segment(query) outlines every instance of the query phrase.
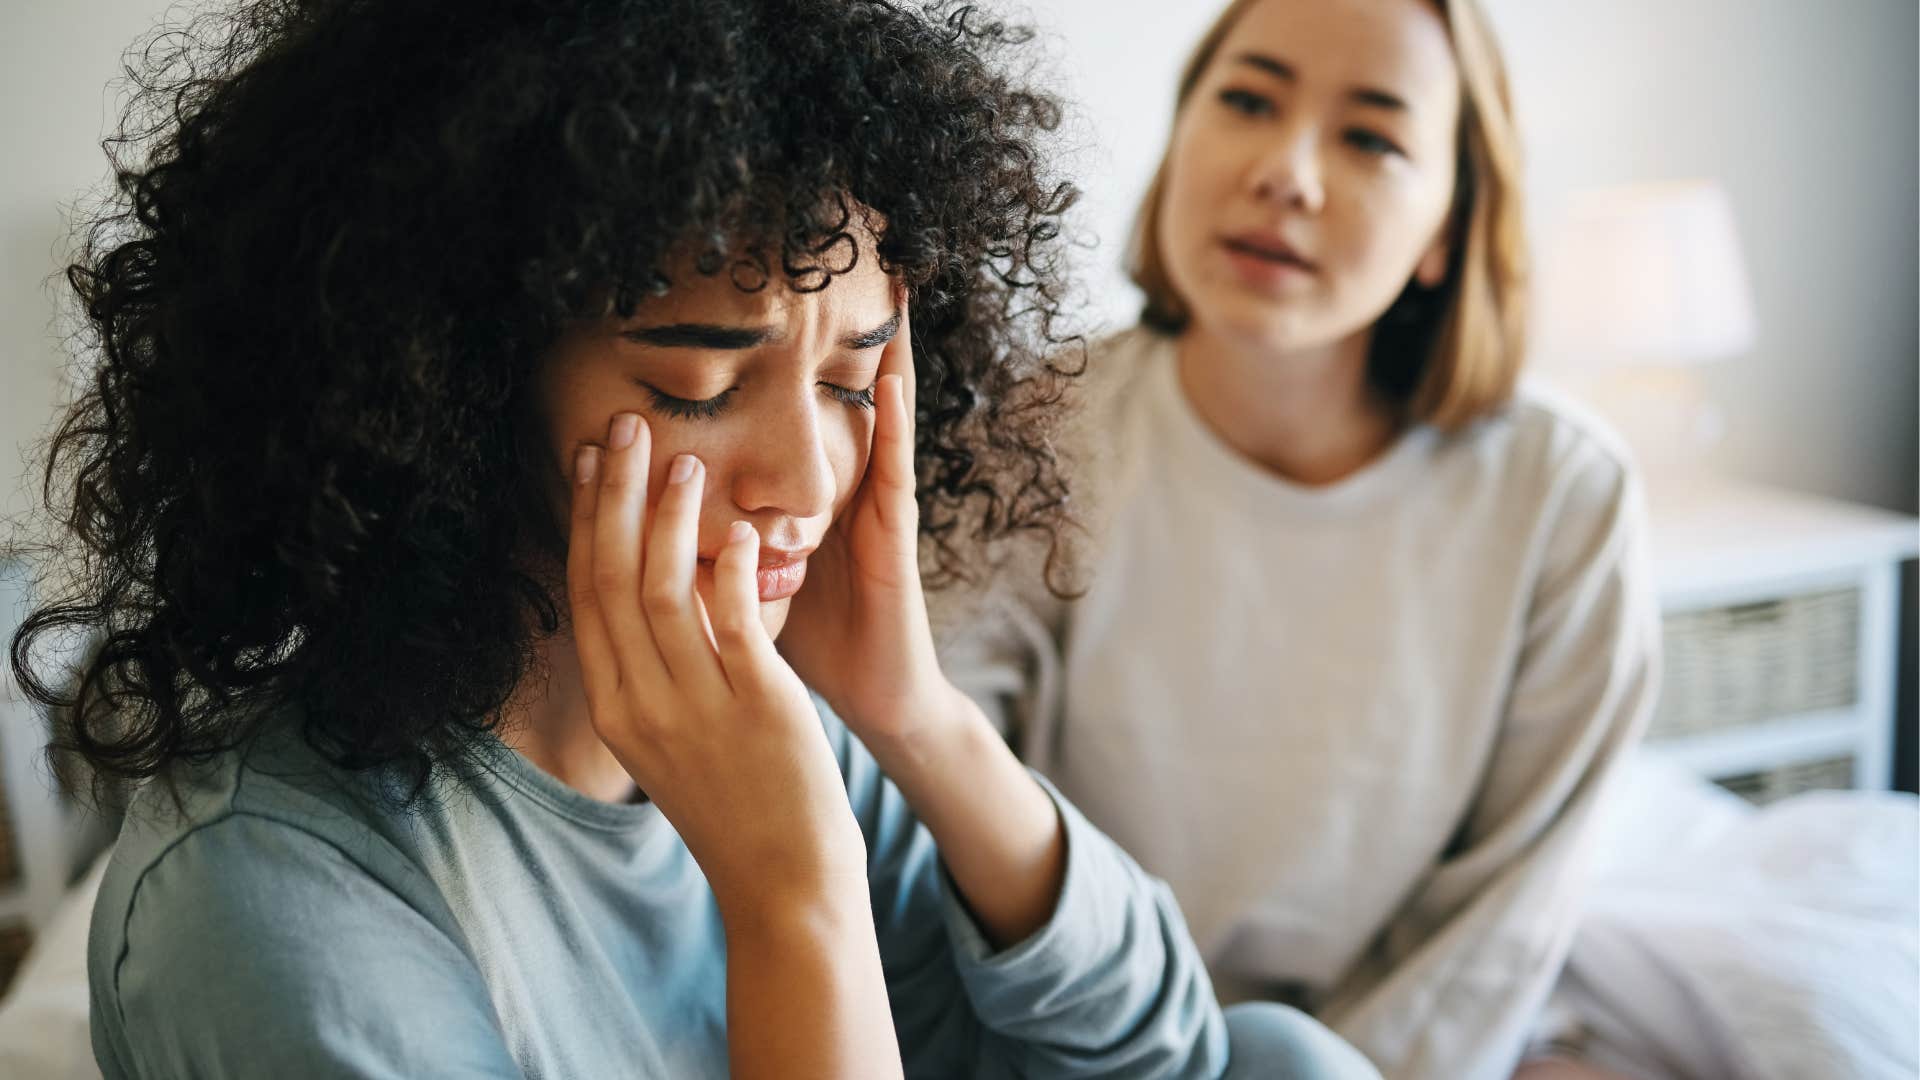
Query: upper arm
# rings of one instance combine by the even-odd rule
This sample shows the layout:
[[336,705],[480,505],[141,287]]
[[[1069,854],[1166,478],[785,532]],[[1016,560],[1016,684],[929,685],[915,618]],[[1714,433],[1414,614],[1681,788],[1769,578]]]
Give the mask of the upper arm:
[[1595,783],[1640,734],[1657,690],[1659,626],[1649,563],[1643,497],[1633,473],[1614,456],[1589,445],[1560,472],[1544,528],[1541,555],[1495,750],[1465,834],[1469,842],[1483,842],[1504,828],[1534,834],[1551,824],[1551,814],[1576,796],[1582,784]]
[[96,998],[96,1031],[106,1030],[136,1075],[206,1077],[308,1076],[369,1078],[518,1076],[477,967],[447,934],[333,845],[301,829],[241,814],[194,830],[157,859],[143,874],[124,912],[118,955],[109,958],[108,985]]
[[1599,800],[1644,725],[1657,686],[1658,622],[1647,560],[1644,511],[1636,481],[1616,457],[1588,445],[1554,475],[1554,487],[1540,522],[1539,555],[1495,742],[1472,804],[1450,849],[1382,933],[1375,947],[1322,1010],[1323,1017],[1392,1072],[1410,1077],[1507,1075],[1564,956],[1579,912],[1583,868]]

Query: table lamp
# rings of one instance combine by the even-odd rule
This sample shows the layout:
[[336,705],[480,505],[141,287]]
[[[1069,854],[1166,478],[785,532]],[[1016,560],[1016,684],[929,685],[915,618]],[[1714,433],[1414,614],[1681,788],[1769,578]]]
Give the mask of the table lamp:
[[1757,339],[1753,302],[1729,200],[1718,184],[1706,181],[1675,181],[1576,192],[1556,232],[1543,271],[1540,322],[1541,353],[1549,365],[1566,370],[1622,432],[1635,451],[1651,485],[1673,484],[1697,475],[1723,424],[1704,392],[1699,368],[1745,353]]

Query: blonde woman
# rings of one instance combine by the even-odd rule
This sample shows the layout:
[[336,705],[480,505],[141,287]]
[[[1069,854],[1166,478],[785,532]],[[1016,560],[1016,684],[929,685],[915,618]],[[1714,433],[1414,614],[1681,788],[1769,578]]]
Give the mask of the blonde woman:
[[1199,45],[1180,82],[1173,138],[1138,220],[1130,267],[1147,300],[1140,325],[1093,350],[1072,454],[1087,537],[1076,600],[1056,603],[1044,589],[1001,605],[947,645],[979,696],[1002,710],[1018,747],[1100,825],[1175,889],[1223,997],[1287,1000],[1320,1017],[1394,1078],[1506,1078],[1524,1061],[1578,914],[1582,857],[1595,806],[1653,699],[1657,647],[1636,478],[1616,441],[1573,409],[1519,382],[1527,301],[1518,151],[1503,67],[1484,17],[1471,0],[1235,0]]

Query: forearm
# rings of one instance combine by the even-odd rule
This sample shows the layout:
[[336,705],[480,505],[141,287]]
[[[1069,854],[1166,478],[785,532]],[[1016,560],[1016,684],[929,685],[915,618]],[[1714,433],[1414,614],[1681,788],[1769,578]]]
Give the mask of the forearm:
[[750,904],[722,905],[727,941],[727,996],[730,1075],[741,1078],[846,1077],[899,1078],[901,1067],[867,893],[863,880],[848,887],[837,887],[798,899],[761,898]]
[[912,735],[868,748],[932,836],[955,886],[991,943],[1002,948],[1022,941],[1048,922],[1059,898],[1066,867],[1066,836],[1057,808],[970,699],[950,687],[935,711],[940,719],[923,725]]

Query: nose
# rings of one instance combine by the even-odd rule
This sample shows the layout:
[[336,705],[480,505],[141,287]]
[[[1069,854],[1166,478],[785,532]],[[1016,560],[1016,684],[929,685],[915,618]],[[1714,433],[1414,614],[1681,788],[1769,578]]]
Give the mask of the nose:
[[785,405],[762,415],[751,437],[751,445],[737,458],[731,485],[732,500],[743,512],[806,519],[824,516],[832,511],[836,485],[818,405],[804,389],[789,395]]
[[1262,203],[1279,203],[1307,213],[1318,213],[1325,205],[1325,188],[1318,137],[1303,124],[1298,128],[1289,128],[1255,163],[1251,179],[1255,195]]

